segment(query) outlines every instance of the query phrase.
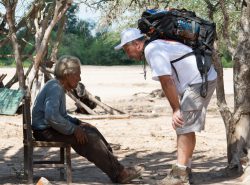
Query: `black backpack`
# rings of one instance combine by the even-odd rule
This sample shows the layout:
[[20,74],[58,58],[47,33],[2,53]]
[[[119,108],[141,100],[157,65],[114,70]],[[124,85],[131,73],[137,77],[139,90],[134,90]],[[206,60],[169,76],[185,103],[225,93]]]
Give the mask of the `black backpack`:
[[[175,63],[182,59],[191,55],[196,55],[197,66],[200,72],[203,81],[200,93],[202,97],[206,97],[207,91],[207,73],[210,68],[212,61],[212,57],[213,45],[216,38],[216,27],[215,23],[207,21],[201,18],[196,16],[195,12],[189,11],[185,9],[160,10],[157,9],[151,9],[143,12],[141,17],[138,21],[138,27],[142,33],[146,34],[149,38],[149,42],[157,39],[174,40],[182,43],[191,47],[193,51],[181,57],[171,61],[171,64]],[[172,66],[176,73],[178,79],[178,75],[173,65]],[[203,64],[202,57],[204,57],[204,62]]]

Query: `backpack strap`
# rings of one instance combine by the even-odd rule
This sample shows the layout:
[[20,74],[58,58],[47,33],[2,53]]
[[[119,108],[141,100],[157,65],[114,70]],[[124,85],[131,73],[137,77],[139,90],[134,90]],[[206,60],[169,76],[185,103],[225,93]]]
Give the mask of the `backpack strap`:
[[199,48],[196,48],[194,51],[196,59],[197,66],[199,71],[201,75],[201,77],[204,72],[202,59],[203,53]]
[[[146,61],[145,56],[144,56],[143,63],[143,71],[145,81],[146,79],[146,73],[147,75],[146,66]],[[146,46],[150,43],[150,40],[146,39],[144,43],[143,52],[142,50],[142,55],[144,55],[144,49],[145,51]]]
[[209,71],[212,64],[212,52],[209,50],[205,50],[203,53],[204,59],[204,63],[202,63],[203,67],[203,70],[201,74],[202,79],[202,83],[200,91],[201,96],[204,98],[205,98],[207,94],[208,84],[208,71]]
[[185,58],[195,54],[195,51],[191,51],[193,52],[190,52],[174,60],[170,61],[171,65],[172,64],[181,60]]
[[195,51],[191,51],[193,52],[190,52],[174,60],[170,61],[172,67],[175,72],[178,82],[179,80],[179,79],[177,71],[173,64],[174,63],[179,61],[185,58],[195,54]]
[[[195,53],[197,66],[201,76],[202,80],[200,91],[200,95],[204,98],[206,97],[207,93],[208,84],[207,77],[208,68],[207,67],[204,63],[203,65],[202,56],[204,56],[204,51],[200,50],[202,49],[197,48],[196,50],[195,48]],[[204,59],[205,61],[205,56]]]
[[[211,66],[210,56],[207,55],[209,55],[208,53],[201,50],[197,48],[193,51],[186,54],[174,60],[170,61],[172,67],[176,74],[178,82],[179,80],[179,79],[177,71],[173,64],[174,63],[179,61],[189,56],[194,55],[195,55],[196,59],[197,66],[201,76],[202,80],[200,91],[200,95],[204,98],[207,96],[208,82],[208,72]],[[203,65],[202,56],[204,56],[204,61],[205,63]]]

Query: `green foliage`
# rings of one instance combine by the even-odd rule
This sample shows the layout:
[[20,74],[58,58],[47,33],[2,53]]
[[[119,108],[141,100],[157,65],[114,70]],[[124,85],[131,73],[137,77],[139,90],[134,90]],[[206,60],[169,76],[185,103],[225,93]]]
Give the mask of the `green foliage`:
[[0,61],[0,67],[13,66],[15,66],[15,64],[13,60],[14,59],[1,58]]
[[222,64],[223,68],[232,68],[233,67],[233,63],[232,60],[228,60],[223,56],[221,59]]
[[95,38],[94,42],[92,43],[91,48],[88,58],[88,59],[94,63],[91,64],[98,65],[126,65],[134,63],[132,61],[127,59],[125,55],[122,51],[116,51],[115,52],[114,47],[117,43],[115,38],[114,33],[110,32],[108,33],[104,33]]
[[224,47],[222,47],[220,52],[222,53],[221,62],[222,62],[222,66],[225,68],[231,68],[233,67],[233,63],[231,54],[230,53],[227,49],[225,45]]
[[76,27],[78,20],[77,15],[76,17],[76,12],[79,11],[79,5],[73,4],[68,10],[66,13],[67,18],[67,22],[66,26],[65,31],[69,33],[73,33],[77,30]]
[[[6,59],[2,59],[1,57],[0,62],[0,67],[15,67],[16,65],[15,60],[11,58]],[[29,67],[31,63],[31,61],[30,60],[26,60],[24,61],[23,62],[23,67]]]
[[81,20],[72,28],[70,32],[66,32],[63,37],[61,46],[59,50],[59,56],[64,55],[72,55],[78,57],[81,61],[82,64],[87,65],[130,65],[134,63],[134,62],[128,59],[125,54],[121,51],[115,51],[113,47],[117,44],[118,38],[118,34],[116,33],[110,32],[98,33],[94,36],[91,35],[91,30],[94,24],[86,22]]
[[[11,67],[15,67],[16,65],[15,60],[13,55],[14,55],[12,48],[11,42],[9,42],[2,47],[1,46],[0,53],[1,57],[0,58],[0,67],[4,67],[8,66]],[[26,44],[24,48],[20,48],[20,51],[22,51],[22,55],[24,55],[28,53],[31,49],[33,46],[29,45],[31,44]],[[22,43],[21,39],[25,36],[25,34],[26,30],[24,28],[17,33],[17,37],[19,41],[19,43]],[[28,67],[31,63],[31,61],[30,60],[26,60],[22,62],[24,67]],[[33,43],[35,42],[31,40],[28,42]],[[0,35],[0,40],[3,39],[2,35],[1,37]]]
[[[3,47],[1,47],[0,51],[0,55],[7,55],[12,53],[12,47],[8,44],[4,45]],[[1,57],[0,59],[4,60],[8,59],[5,57]],[[0,35],[0,40],[5,39],[3,38],[5,37]]]

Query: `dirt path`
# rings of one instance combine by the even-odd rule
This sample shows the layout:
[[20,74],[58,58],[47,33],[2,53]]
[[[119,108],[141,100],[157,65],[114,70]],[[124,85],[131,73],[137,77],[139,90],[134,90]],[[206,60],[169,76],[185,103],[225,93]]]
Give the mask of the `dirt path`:
[[[117,119],[86,119],[98,128],[112,145],[114,152],[122,163],[127,166],[139,165],[145,168],[141,179],[135,180],[132,184],[152,184],[156,180],[165,177],[176,158],[176,150],[175,133],[171,126],[171,110],[167,102],[164,98],[156,98],[149,95],[150,92],[160,87],[158,83],[150,80],[150,71],[146,82],[143,78],[141,66],[125,67],[106,67],[84,66],[82,74],[82,80],[88,89],[92,94],[100,96],[104,102],[126,112],[134,115],[129,118]],[[226,139],[224,125],[217,108],[215,96],[214,96],[208,110],[205,131],[197,134],[197,143],[193,161],[193,168],[195,184],[229,184],[233,185],[240,184],[250,184],[249,176],[244,176],[240,178],[225,179],[220,172],[227,165],[226,150]],[[0,139],[0,184],[23,184],[23,159],[21,115],[15,116],[0,116],[1,121],[0,128],[2,132]],[[72,150],[73,184],[111,184],[106,175],[104,174],[92,164],[77,155]],[[42,176],[47,178],[54,184],[65,184],[65,181],[61,181],[59,177],[59,171],[56,169],[44,169],[40,170],[35,170],[35,180]],[[228,68],[225,72],[225,84],[227,96],[227,100],[230,106],[233,106],[233,101],[232,70]],[[36,151],[36,157],[40,158],[43,154],[48,155],[54,154],[56,151],[42,151]],[[4,72],[8,72],[7,81],[14,69],[0,69],[0,74]],[[69,108],[74,108],[74,103],[68,99]],[[101,108],[96,110],[101,112]]]

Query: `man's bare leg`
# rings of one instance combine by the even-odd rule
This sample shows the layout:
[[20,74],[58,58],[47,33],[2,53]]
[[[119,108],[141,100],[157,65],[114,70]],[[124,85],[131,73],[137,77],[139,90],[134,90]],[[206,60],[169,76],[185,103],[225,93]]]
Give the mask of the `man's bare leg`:
[[188,165],[190,161],[189,161],[192,157],[196,142],[196,140],[195,133],[193,132],[189,133],[180,135],[177,136],[177,164],[181,165],[188,166]]

